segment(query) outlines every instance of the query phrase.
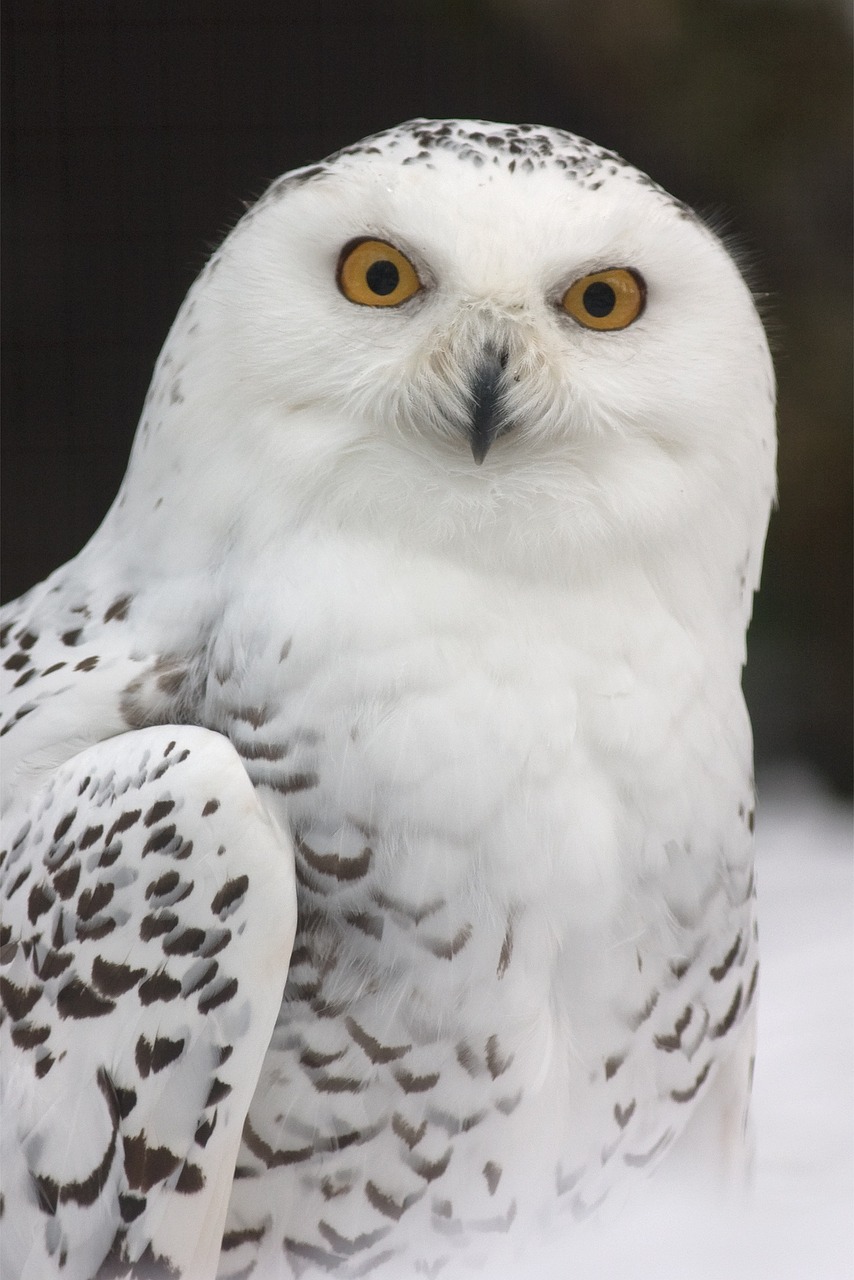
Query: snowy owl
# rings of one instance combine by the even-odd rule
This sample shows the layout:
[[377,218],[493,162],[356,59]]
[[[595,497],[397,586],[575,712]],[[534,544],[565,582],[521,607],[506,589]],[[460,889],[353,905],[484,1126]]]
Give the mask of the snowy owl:
[[556,1219],[567,1227],[618,1202],[642,1176],[678,1157],[723,1170],[743,1144],[752,1056],[757,963],[752,864],[752,745],[739,679],[774,483],[774,383],[767,343],[748,288],[719,240],[691,211],[613,153],[558,128],[416,119],[280,178],[237,224],[191,288],[158,361],[123,486],[101,528],[77,557],[4,611],[3,1072],[4,1276],[462,1276]]

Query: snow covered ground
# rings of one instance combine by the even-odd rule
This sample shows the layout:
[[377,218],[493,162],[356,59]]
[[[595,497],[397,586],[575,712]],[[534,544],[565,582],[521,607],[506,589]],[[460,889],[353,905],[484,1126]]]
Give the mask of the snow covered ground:
[[810,779],[796,774],[766,780],[760,788],[757,822],[757,849],[761,958],[759,1043],[752,1109],[757,1140],[753,1188],[743,1208],[714,1209],[694,1191],[654,1197],[612,1227],[594,1229],[568,1253],[566,1241],[548,1247],[512,1275],[534,1280],[854,1280],[854,869],[851,808],[829,799]]

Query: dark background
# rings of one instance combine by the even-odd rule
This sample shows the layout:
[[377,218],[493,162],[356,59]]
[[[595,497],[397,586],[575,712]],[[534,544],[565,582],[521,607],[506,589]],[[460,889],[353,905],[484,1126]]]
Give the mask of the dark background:
[[413,115],[482,117],[554,124],[613,147],[733,235],[764,305],[775,349],[780,389],[780,512],[773,518],[746,679],[761,766],[804,760],[840,791],[851,791],[851,36],[845,0],[284,0],[120,0],[6,0],[2,13],[3,99],[3,596],[14,597],[78,550],[99,524],[120,482],[153,362],[183,296],[209,251],[274,176]]

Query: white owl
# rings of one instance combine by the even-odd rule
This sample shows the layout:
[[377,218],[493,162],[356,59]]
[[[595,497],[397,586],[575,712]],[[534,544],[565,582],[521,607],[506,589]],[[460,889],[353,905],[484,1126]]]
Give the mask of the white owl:
[[751,735],[739,681],[774,483],[774,384],[766,340],[749,291],[720,241],[684,206],[614,154],[556,128],[417,119],[279,179],[240,222],[192,286],[158,362],[122,490],[101,528],[79,556],[5,610],[5,829],[3,863],[4,1275],[120,1276],[454,1276],[518,1247],[549,1218],[582,1219],[687,1142],[700,1162],[724,1165],[742,1145],[752,1051],[757,964],[753,905]]

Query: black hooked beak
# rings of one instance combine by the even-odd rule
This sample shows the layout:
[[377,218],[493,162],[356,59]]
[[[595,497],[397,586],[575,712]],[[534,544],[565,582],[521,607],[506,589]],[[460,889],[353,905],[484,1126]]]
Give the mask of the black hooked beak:
[[470,442],[475,463],[481,465],[491,445],[505,424],[502,412],[503,386],[504,373],[508,360],[507,350],[498,351],[492,348],[486,348],[471,380],[471,394],[472,404],[469,425]]

